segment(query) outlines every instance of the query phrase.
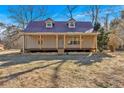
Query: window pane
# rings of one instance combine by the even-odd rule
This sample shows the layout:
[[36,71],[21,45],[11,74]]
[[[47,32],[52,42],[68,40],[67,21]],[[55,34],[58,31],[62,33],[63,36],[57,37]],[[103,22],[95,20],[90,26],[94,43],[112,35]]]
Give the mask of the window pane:
[[68,45],[73,45],[80,44],[79,38],[77,37],[71,37],[68,43]]
[[74,26],[74,23],[70,23],[70,26]]
[[47,22],[46,25],[48,27],[52,27],[52,22]]
[[51,26],[51,23],[48,23],[47,26]]
[[74,22],[70,22],[69,25],[70,27],[74,27],[75,25],[75,23]]

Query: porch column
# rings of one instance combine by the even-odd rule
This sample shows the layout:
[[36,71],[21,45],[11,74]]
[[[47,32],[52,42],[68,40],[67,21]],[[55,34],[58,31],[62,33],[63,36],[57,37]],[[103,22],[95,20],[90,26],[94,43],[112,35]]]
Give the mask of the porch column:
[[82,47],[82,35],[80,35],[80,50]]
[[96,50],[95,48],[95,53],[97,50],[97,34],[95,37],[95,44],[96,42],[95,46]]
[[64,50],[66,47],[66,37],[64,33]]
[[58,35],[56,35],[56,49],[58,49]]
[[25,35],[23,33],[23,48],[22,52],[25,53]]
[[42,39],[40,34],[40,50],[42,48],[42,44],[41,39]]

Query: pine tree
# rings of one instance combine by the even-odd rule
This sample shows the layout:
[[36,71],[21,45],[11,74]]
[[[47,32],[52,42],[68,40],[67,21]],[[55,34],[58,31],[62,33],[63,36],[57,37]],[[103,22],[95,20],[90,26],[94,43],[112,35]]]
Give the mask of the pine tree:
[[94,31],[98,31],[101,27],[100,23],[98,22],[94,24]]
[[104,30],[105,29],[101,28],[97,31],[101,34],[98,35],[98,40],[97,38],[98,44],[98,48],[101,53],[104,49],[106,49],[107,48],[108,36],[109,33],[104,31]]

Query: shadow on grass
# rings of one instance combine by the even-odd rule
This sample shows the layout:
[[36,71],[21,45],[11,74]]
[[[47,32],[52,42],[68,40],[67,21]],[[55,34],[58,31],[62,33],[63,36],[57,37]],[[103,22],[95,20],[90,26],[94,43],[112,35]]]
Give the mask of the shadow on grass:
[[[25,71],[19,72],[12,74],[11,74],[7,76],[0,77],[0,79],[1,81],[0,80],[0,84],[2,84],[17,77],[24,74],[31,72],[38,69],[42,69],[50,66],[53,65],[60,63],[61,62],[55,62],[57,63],[52,63],[44,66],[38,67],[33,68]],[[6,80],[1,80],[2,79],[4,79]]]
[[75,60],[79,61],[75,63],[79,63],[83,65],[85,64],[87,65],[88,63],[88,65],[93,63],[96,62],[101,62],[101,60],[107,57],[111,58],[109,57],[112,57],[106,54],[98,53],[90,55],[91,54],[78,54],[62,55],[58,55],[56,54],[52,55],[48,54],[50,55],[36,54],[38,53],[34,54],[21,54],[13,53],[11,54],[6,54],[0,55],[0,63],[1,61],[0,68],[2,68],[7,67],[20,64],[26,64],[34,61],[38,61],[42,60],[40,61],[44,60],[48,61],[57,60]]
[[112,58],[112,56],[104,53],[98,53],[92,54],[91,52],[91,54],[83,56],[76,62],[74,63],[77,64],[80,66],[85,65],[92,65],[92,63],[101,62],[103,61],[101,60],[108,58]]
[[0,65],[0,68],[3,68],[15,65],[22,64],[26,64],[34,61],[38,61],[42,60],[41,61],[45,60],[46,62],[48,61],[57,60],[61,60],[57,62],[50,62],[52,63],[44,66],[35,67],[28,70],[19,72],[12,74],[11,74],[7,76],[0,77],[0,83],[1,85],[10,80],[14,79],[19,76],[30,72],[35,70],[40,69],[46,68],[53,65],[57,64],[57,65],[54,70],[54,75],[53,73],[52,78],[51,80],[53,84],[52,88],[53,87],[59,87],[59,85],[57,81],[59,79],[60,79],[58,74],[59,74],[62,65],[69,60],[75,60],[75,62],[73,63],[80,65],[78,66],[86,65],[90,65],[95,62],[101,62],[104,58],[109,57],[109,58],[112,57],[106,54],[98,53],[94,53],[96,54],[76,54],[64,55],[60,55],[54,54],[56,55],[52,55],[34,54],[8,54],[0,55],[0,62],[4,62]]

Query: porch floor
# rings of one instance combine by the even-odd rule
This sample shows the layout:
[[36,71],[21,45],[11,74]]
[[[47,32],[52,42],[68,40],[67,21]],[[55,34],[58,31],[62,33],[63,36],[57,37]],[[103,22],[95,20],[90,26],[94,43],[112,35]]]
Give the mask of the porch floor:
[[[29,49],[25,49],[25,52],[58,52],[59,49],[53,48],[48,48],[50,49],[45,48],[41,49],[35,48],[31,48]],[[64,52],[92,52],[92,51],[97,49],[94,48],[88,48],[86,49],[82,48],[84,49],[74,48],[68,48],[64,49]]]

